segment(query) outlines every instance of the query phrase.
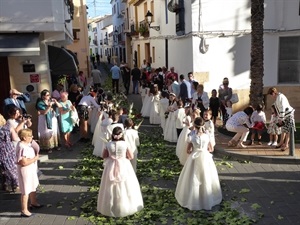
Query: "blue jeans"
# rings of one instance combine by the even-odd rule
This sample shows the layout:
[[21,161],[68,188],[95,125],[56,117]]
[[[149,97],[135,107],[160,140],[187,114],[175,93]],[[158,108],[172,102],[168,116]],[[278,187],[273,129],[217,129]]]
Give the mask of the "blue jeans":
[[134,80],[132,81],[133,83],[133,93],[138,94],[138,82],[139,84],[138,80]]

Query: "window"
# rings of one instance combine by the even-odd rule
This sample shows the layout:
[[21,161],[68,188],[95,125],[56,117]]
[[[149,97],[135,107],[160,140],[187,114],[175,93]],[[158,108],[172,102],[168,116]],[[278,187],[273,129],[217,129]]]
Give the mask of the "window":
[[279,84],[288,83],[299,83],[300,79],[300,36],[294,36],[292,37],[280,37],[279,42],[279,53],[278,74],[278,82]]
[[155,63],[155,47],[153,45],[152,50],[152,63]]
[[80,29],[73,29],[73,36],[74,40],[79,40],[80,38]]

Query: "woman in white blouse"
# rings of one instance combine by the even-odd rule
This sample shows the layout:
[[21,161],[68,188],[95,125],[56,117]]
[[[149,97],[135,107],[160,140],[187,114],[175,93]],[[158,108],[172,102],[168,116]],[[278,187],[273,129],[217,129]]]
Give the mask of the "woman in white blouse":
[[245,111],[239,111],[232,115],[228,120],[226,124],[226,128],[228,131],[235,132],[236,134],[228,143],[228,147],[236,146],[240,148],[246,148],[246,146],[242,144],[246,140],[249,133],[249,128],[251,128],[251,125],[250,118],[254,110],[252,106],[248,106],[248,107],[243,110]]
[[200,109],[201,111],[200,115],[203,119],[203,112],[209,108],[209,98],[207,92],[204,91],[204,86],[201,84],[200,83],[197,87],[197,91],[193,94],[192,98],[192,102],[193,106]]

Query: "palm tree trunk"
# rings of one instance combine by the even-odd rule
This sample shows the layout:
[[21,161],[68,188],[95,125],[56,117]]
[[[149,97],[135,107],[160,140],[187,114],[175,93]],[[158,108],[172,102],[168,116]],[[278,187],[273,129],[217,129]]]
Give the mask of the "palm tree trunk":
[[251,0],[251,28],[252,32],[251,37],[251,53],[250,76],[251,80],[250,91],[250,104],[255,107],[259,104],[263,104],[264,97],[263,92],[264,60],[264,40],[263,33],[264,29],[263,25],[264,19],[264,0]]

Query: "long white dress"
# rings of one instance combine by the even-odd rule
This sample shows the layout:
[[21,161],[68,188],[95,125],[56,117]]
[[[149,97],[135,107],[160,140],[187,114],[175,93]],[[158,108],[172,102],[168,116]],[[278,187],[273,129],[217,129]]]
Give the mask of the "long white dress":
[[205,133],[199,134],[201,135],[195,133],[191,136],[190,141],[193,145],[193,151],[189,156],[180,174],[175,193],[175,197],[179,204],[183,207],[187,208],[191,210],[211,210],[213,206],[219,204],[222,200],[222,194],[220,184],[216,167],[211,154],[208,151],[209,136]]
[[153,96],[152,101],[150,107],[150,119],[149,117],[150,124],[160,124],[159,106],[160,97],[160,93],[157,93],[159,94]]
[[98,139],[100,135],[102,121],[108,117],[108,114],[106,112],[102,111],[102,113],[101,111],[98,119],[95,128],[93,135],[92,144],[94,147],[96,139]]
[[167,110],[169,104],[169,100],[166,98],[162,98],[161,100],[160,98],[159,105],[159,111],[161,126],[164,132],[165,129],[166,123],[165,113]]
[[103,150],[105,147],[108,139],[107,138],[108,134],[107,133],[107,127],[112,123],[112,119],[108,117],[101,122],[99,134],[99,136],[95,137],[94,144],[93,156],[94,155],[100,157],[102,157]]
[[175,101],[173,104],[168,107],[168,111],[169,111],[168,117],[166,121],[166,124],[164,132],[164,140],[171,142],[177,142],[178,137],[177,136],[176,123],[175,112],[177,108],[177,105]]
[[145,97],[141,111],[142,116],[145,117],[150,117],[150,112],[151,104],[153,96],[153,95],[149,93],[149,95],[148,93]]
[[128,148],[125,141],[112,141],[107,144],[107,149],[109,153],[109,157],[105,159],[105,163],[104,168],[102,175],[98,196],[97,207],[97,211],[106,216],[117,217],[124,217],[135,213],[143,209],[143,200],[141,192],[139,183],[130,161],[126,157],[126,153]]
[[90,129],[91,133],[94,133],[95,128],[99,118],[99,113],[98,108],[94,107],[91,107],[93,108],[89,111],[89,115],[88,124],[90,125]]
[[210,142],[213,148],[214,148],[215,144],[216,144],[215,139],[214,129],[214,125],[212,120],[207,120],[209,121],[205,121],[205,128],[206,132],[209,136],[210,140]]
[[179,159],[181,165],[184,165],[189,155],[187,152],[188,139],[188,135],[189,135],[191,131],[190,128],[192,124],[191,123],[191,118],[190,116],[186,116],[185,121],[186,124],[189,124],[189,126],[186,125],[181,132],[177,142],[176,149],[176,154]]

